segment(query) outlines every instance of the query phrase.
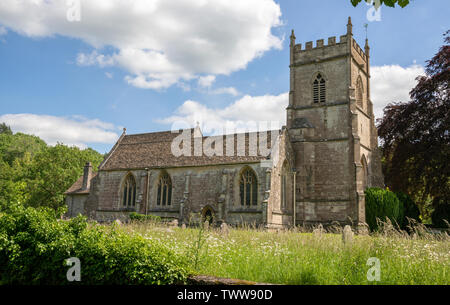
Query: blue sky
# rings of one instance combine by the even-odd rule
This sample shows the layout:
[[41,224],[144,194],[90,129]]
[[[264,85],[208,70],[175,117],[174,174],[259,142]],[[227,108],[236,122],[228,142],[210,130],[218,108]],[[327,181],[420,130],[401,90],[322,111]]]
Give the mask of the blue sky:
[[[186,15],[180,23],[173,22],[173,16],[179,16],[180,9],[168,6],[160,13],[157,0],[150,9],[141,1],[137,1],[143,10],[128,12],[114,6],[119,0],[111,0],[108,5],[96,7],[81,0],[81,21],[69,22],[65,15],[66,1],[38,1],[22,8],[15,0],[2,0],[0,7],[0,120],[9,123],[13,130],[37,134],[53,145],[57,141],[82,147],[90,146],[102,152],[109,151],[124,126],[128,133],[140,133],[170,129],[174,120],[184,119],[191,125],[198,121],[202,124],[207,120],[219,122],[250,119],[256,120],[283,119],[289,84],[289,37],[291,29],[295,30],[297,44],[346,33],[347,16],[352,16],[355,38],[363,47],[365,36],[364,24],[368,23],[368,36],[371,49],[372,81],[372,99],[379,114],[383,106],[392,101],[406,99],[417,75],[423,72],[425,61],[431,58],[443,43],[442,34],[450,28],[450,12],[448,0],[414,1],[405,9],[381,7],[380,21],[368,21],[367,16],[368,6],[361,4],[355,9],[348,0],[301,1],[295,0],[241,0],[235,3],[250,1],[258,4],[258,10],[244,5],[237,10],[229,7],[222,10],[224,1],[210,1],[203,21],[202,9],[195,10],[200,16],[189,15],[189,6],[203,0],[181,1]],[[145,23],[149,17],[159,13],[158,25]],[[45,6],[54,4],[56,10],[52,11]],[[194,41],[194,47],[187,47],[188,41]],[[211,46],[212,53],[204,51]]]

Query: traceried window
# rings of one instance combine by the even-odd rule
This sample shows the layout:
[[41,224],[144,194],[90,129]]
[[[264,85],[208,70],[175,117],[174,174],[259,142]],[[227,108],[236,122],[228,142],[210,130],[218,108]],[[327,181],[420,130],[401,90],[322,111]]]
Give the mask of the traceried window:
[[160,176],[157,187],[157,205],[160,206],[167,206],[171,205],[172,189],[172,183],[169,175],[165,172]]
[[361,109],[363,106],[363,86],[362,82],[361,77],[359,77],[356,84],[356,100],[357,104]]
[[326,100],[326,82],[322,75],[319,73],[313,83],[313,102],[316,103],[324,103]]
[[129,174],[126,179],[123,186],[122,197],[122,205],[125,207],[133,207],[135,206],[136,198],[136,184],[133,175]]
[[240,198],[241,206],[257,206],[257,181],[256,176],[252,169],[246,168],[241,174],[239,182],[240,188]]

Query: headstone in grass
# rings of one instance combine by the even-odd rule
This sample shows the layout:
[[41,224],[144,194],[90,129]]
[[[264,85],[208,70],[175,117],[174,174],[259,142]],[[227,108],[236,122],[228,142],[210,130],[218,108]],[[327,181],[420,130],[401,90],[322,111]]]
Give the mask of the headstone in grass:
[[117,218],[114,222],[115,224],[120,226],[121,224],[122,226],[122,222],[118,219]]
[[354,234],[350,226],[348,225],[346,225],[343,230],[342,236],[343,240],[343,243],[347,245],[347,244],[351,244],[353,240],[353,236]]
[[324,232],[324,230],[322,224],[319,224],[318,227],[313,230],[313,233],[315,236],[320,238]]
[[220,231],[223,236],[228,236],[229,232],[229,230],[228,225],[224,222],[223,222],[220,227]]
[[184,222],[181,226],[181,229],[186,229],[186,225]]
[[204,230],[208,230],[209,228],[209,222],[207,219],[204,223]]

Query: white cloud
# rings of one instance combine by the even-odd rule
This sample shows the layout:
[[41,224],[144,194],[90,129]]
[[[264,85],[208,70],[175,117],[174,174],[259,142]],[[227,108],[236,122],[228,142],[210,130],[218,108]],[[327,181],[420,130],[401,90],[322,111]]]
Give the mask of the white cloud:
[[[190,100],[186,101],[178,108],[173,116],[164,119],[158,120],[159,123],[168,124],[172,124],[173,129],[184,128],[188,126],[195,126],[196,122],[199,122],[202,128],[206,133],[219,134],[245,130],[255,130],[259,127],[259,130],[278,128],[285,124],[286,118],[286,114],[285,110],[288,104],[288,92],[278,95],[251,96],[247,95],[225,107],[216,109],[210,108],[198,102]],[[227,131],[223,130],[227,127]]]
[[113,77],[113,73],[107,72],[105,72],[105,76],[110,79],[114,78]]
[[94,50],[94,51],[89,54],[80,53],[77,57],[77,64],[81,66],[99,65],[100,67],[111,66],[115,63],[114,62],[112,58],[104,55],[102,54],[98,54],[98,52]]
[[209,87],[213,84],[216,79],[217,78],[213,75],[209,75],[205,76],[199,77],[198,81],[198,85],[201,87]]
[[405,68],[398,65],[393,65],[377,66],[371,67],[371,99],[373,103],[375,118],[381,118],[383,115],[383,108],[388,104],[394,102],[406,102],[410,100],[409,93],[415,86],[416,82],[415,78],[420,75],[424,75],[424,67],[419,65],[414,64]]
[[271,34],[272,28],[281,25],[281,11],[279,5],[273,0],[112,0],[81,0],[81,20],[77,22],[69,22],[67,18],[69,7],[66,0],[35,0],[31,1],[1,0],[0,5],[0,24],[11,30],[30,37],[45,37],[59,35],[81,39],[94,47],[93,52],[79,54],[77,60],[79,65],[118,66],[130,73],[125,79],[129,84],[142,88],[159,89],[171,86],[179,82],[198,78],[199,75],[225,75],[245,68],[248,63],[268,50],[282,47],[282,39]]
[[97,119],[88,119],[82,116],[61,117],[46,115],[41,115],[24,113],[22,114],[8,114],[0,115],[0,121],[9,125],[14,132],[20,132],[28,134],[32,134],[38,136],[50,145],[54,145],[60,142],[69,145],[74,145],[82,148],[86,148],[88,143],[100,143],[113,144],[117,139],[119,135],[115,132],[118,128],[112,124],[101,121]]
[[0,36],[6,35],[7,33],[7,29],[5,27],[1,26],[0,27]]
[[222,87],[224,88],[219,88],[212,90],[211,90],[207,93],[214,94],[227,94],[235,96],[239,95],[239,92],[233,87]]

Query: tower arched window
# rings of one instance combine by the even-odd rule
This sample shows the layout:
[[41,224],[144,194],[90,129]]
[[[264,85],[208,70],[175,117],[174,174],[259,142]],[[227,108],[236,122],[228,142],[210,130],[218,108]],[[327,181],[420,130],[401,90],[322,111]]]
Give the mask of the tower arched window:
[[362,82],[361,77],[358,77],[358,79],[356,85],[356,99],[357,105],[361,108],[363,108],[363,86]]
[[129,174],[126,179],[123,185],[122,196],[122,205],[125,207],[134,207],[136,202],[136,183],[134,178],[133,175]]
[[363,155],[361,159],[362,171],[361,179],[362,185],[362,189],[365,190],[368,186],[368,168],[367,161],[364,155]]
[[318,73],[313,83],[313,102],[316,103],[324,103],[326,100],[326,81],[320,73]]
[[172,193],[172,184],[170,176],[165,172],[160,176],[157,187],[157,205],[160,206],[167,206],[171,205]]
[[257,181],[256,176],[253,170],[249,168],[247,168],[241,173],[239,182],[240,190],[240,198],[241,206],[257,206]]

